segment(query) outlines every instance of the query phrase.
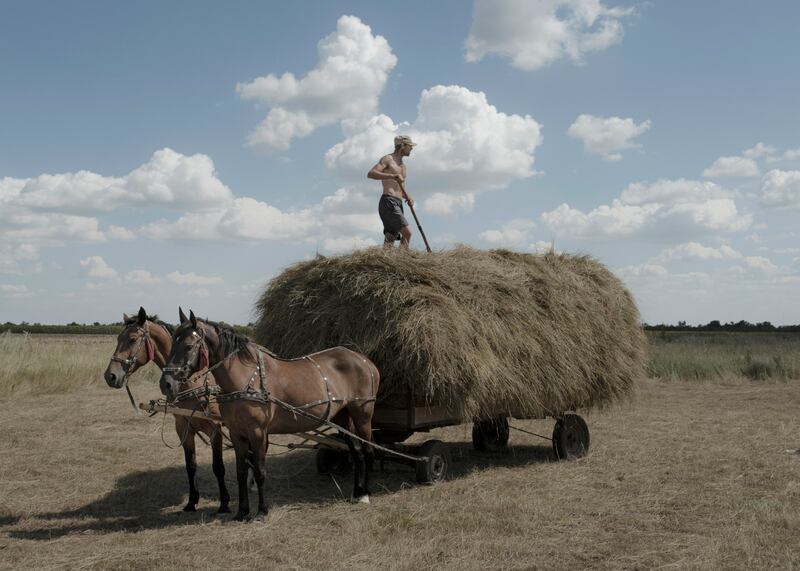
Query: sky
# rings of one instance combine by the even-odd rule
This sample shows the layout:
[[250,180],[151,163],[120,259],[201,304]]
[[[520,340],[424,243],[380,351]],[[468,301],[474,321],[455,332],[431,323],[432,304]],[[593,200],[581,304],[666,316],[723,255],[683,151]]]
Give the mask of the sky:
[[[475,247],[590,254],[606,265],[631,289],[646,323],[733,321],[800,323],[800,243],[796,221],[800,208],[800,44],[796,31],[800,3],[788,1],[743,2],[540,0],[278,2],[5,2],[0,3],[0,322],[113,322],[141,307],[175,322],[178,305],[214,319],[243,324],[253,319],[253,303],[269,279],[291,264],[318,254],[335,255],[382,242],[377,206],[382,187],[365,174],[392,147],[395,134],[410,135],[417,145],[407,161],[407,186],[432,247],[438,251],[462,243]],[[423,247],[417,232],[411,245]]]

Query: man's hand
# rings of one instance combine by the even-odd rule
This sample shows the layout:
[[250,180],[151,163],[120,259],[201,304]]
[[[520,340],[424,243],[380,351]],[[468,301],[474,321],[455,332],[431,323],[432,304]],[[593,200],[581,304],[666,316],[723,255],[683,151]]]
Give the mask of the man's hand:
[[404,178],[402,174],[398,173],[397,173],[393,175],[395,179],[396,180],[401,184],[405,183],[404,182]]
[[406,194],[406,201],[409,206],[412,207],[414,206],[414,200],[410,196]]

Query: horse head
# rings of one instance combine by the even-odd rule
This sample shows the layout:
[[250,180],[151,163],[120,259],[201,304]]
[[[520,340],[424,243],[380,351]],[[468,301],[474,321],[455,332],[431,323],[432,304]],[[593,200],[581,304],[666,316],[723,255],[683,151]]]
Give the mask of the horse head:
[[160,387],[163,394],[173,401],[179,392],[183,393],[215,382],[211,375],[204,374],[209,367],[213,369],[222,362],[236,354],[248,364],[255,360],[248,347],[250,340],[244,335],[238,333],[229,325],[224,323],[198,319],[192,311],[188,319],[179,307],[180,325],[174,334],[172,348],[161,378]]
[[121,388],[129,376],[142,366],[155,359],[155,348],[150,329],[151,323],[144,308],[140,307],[138,314],[131,318],[127,314],[123,314],[123,330],[118,336],[116,349],[104,374],[104,378],[109,386],[113,388]]
[[186,317],[181,308],[179,309],[180,324],[176,330],[173,339],[172,347],[162,374],[159,384],[162,394],[172,400],[180,392],[198,387],[204,382],[199,374],[210,366],[210,358],[215,355],[219,339],[213,327],[209,327],[205,322],[199,319],[190,310],[190,318]]

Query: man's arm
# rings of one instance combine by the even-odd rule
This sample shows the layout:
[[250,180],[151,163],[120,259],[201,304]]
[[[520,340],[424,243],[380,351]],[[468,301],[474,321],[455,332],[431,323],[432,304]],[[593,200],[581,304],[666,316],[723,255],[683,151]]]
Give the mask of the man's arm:
[[390,173],[384,172],[388,164],[388,157],[384,156],[368,173],[366,178],[378,180],[396,180],[402,183],[403,179],[402,175],[395,173]]

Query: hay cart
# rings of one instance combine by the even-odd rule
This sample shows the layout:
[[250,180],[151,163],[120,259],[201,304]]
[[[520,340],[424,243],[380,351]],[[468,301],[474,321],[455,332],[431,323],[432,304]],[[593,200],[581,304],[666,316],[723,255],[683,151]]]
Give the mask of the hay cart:
[[[446,480],[451,463],[447,448],[442,441],[435,439],[427,440],[418,445],[406,445],[402,443],[415,433],[426,432],[436,428],[461,425],[470,422],[443,406],[427,405],[414,398],[414,392],[410,391],[400,397],[377,403],[373,420],[373,437],[376,444],[391,451],[401,452],[405,456],[399,456],[376,449],[376,457],[380,462],[391,461],[407,464],[414,468],[418,483],[432,484]],[[584,456],[588,452],[590,441],[588,426],[582,417],[572,412],[565,412],[556,416],[551,440],[554,453],[558,459],[576,459]],[[518,415],[507,412],[498,412],[486,418],[473,421],[472,442],[475,450],[483,452],[499,452],[507,447],[511,429],[543,438],[547,438],[510,425],[509,418],[532,420],[530,416]],[[316,464],[319,473],[346,474],[350,468],[350,459],[339,439],[326,438],[318,441]],[[332,447],[330,440],[335,440]]]
[[[510,431],[509,418],[528,419],[555,418],[552,445],[558,458],[582,457],[589,448],[589,430],[581,417],[569,411],[589,409],[622,400],[634,390],[635,380],[644,374],[646,342],[634,300],[621,281],[599,262],[586,256],[552,252],[534,255],[502,250],[484,251],[460,245],[452,250],[429,252],[377,248],[299,262],[273,278],[256,304],[258,315],[254,335],[258,343],[292,359],[335,345],[345,345],[369,357],[382,374],[373,420],[374,439],[381,447],[414,455],[417,478],[424,483],[445,478],[449,462],[444,445],[434,439],[415,447],[404,443],[413,433],[474,422],[472,436],[476,450],[496,450],[507,445]],[[321,446],[319,453],[319,469],[328,471],[337,454]]]

